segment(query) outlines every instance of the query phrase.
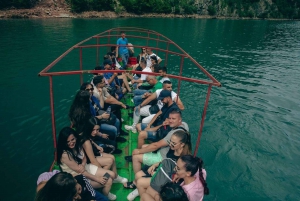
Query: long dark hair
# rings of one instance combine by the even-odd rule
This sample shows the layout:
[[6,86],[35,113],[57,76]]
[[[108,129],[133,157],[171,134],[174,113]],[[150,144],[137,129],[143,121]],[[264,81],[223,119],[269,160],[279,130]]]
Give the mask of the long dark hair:
[[[74,153],[72,149],[70,149],[67,143],[67,140],[70,135],[73,134],[76,139],[78,136],[76,131],[69,127],[64,127],[60,132],[59,134],[57,148],[57,162],[59,166],[61,163],[62,154],[63,154],[65,150],[68,155],[69,159],[72,158],[77,162],[78,162],[77,154],[81,153],[80,152],[80,147],[79,143],[76,143],[74,149],[75,149],[75,153]],[[76,153],[76,155],[74,154]]]
[[190,134],[187,132],[182,130],[178,130],[174,132],[173,135],[179,138],[181,143],[184,143],[185,144],[183,148],[183,150],[180,155],[181,156],[191,154],[192,149],[191,140]]
[[93,117],[91,118],[85,123],[83,131],[83,134],[81,138],[81,144],[82,144],[87,140],[91,139],[92,138],[91,134],[95,126],[98,125],[97,122],[97,118]]
[[186,171],[190,171],[191,172],[191,176],[194,176],[199,169],[199,178],[201,182],[204,187],[204,194],[207,195],[209,194],[209,189],[208,189],[206,181],[203,176],[202,170],[203,166],[203,162],[201,158],[192,156],[193,155],[183,155],[185,156],[181,156],[180,158],[185,164]]
[[88,82],[84,82],[80,87],[80,90],[85,90],[88,85],[91,85],[92,87],[92,84]]
[[76,186],[77,182],[76,181],[71,174],[64,172],[60,172],[48,180],[44,187],[38,192],[35,198],[35,201],[60,201],[73,200],[73,198],[76,194],[77,193]]
[[162,187],[160,192],[160,196],[162,200],[163,201],[188,201],[187,195],[181,186],[177,184],[172,182],[168,182]]
[[82,129],[84,124],[92,115],[90,109],[90,94],[89,92],[84,90],[79,90],[81,91],[78,91],[72,104],[69,111],[69,117],[72,123],[74,128],[76,129],[78,133],[82,132]]

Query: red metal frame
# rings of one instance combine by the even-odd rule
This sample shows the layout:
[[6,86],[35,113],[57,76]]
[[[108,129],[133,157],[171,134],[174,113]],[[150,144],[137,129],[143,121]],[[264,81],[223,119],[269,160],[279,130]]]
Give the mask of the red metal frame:
[[[168,38],[154,31],[140,28],[130,27],[120,27],[116,28],[113,28],[88,38],[75,45],[69,49],[55,60],[39,73],[39,76],[49,76],[50,92],[50,101],[52,124],[52,132],[53,140],[55,151],[55,162],[57,157],[56,154],[56,149],[57,145],[56,138],[56,129],[54,107],[53,84],[52,76],[72,75],[79,74],[81,84],[83,81],[83,74],[87,73],[92,74],[90,73],[105,72],[101,70],[83,70],[83,58],[82,51],[87,48],[92,49],[90,48],[96,49],[96,65],[99,65],[99,49],[102,47],[110,48],[108,47],[116,45],[114,44],[110,44],[111,38],[119,38],[119,31],[122,30],[128,33],[135,33],[132,35],[127,33],[127,38],[142,40],[146,43],[146,46],[133,45],[133,47],[140,48],[145,47],[149,47],[157,52],[165,52],[165,65],[168,64],[169,55],[175,55],[181,57],[180,65],[180,69],[179,76],[177,75],[168,74],[168,77],[178,79],[178,90],[177,92],[179,96],[180,91],[181,81],[185,81],[209,85],[207,93],[201,121],[198,135],[194,152],[194,156],[196,155],[199,147],[205,120],[207,108],[212,86],[221,86],[220,82],[217,80],[210,74],[198,63],[194,59],[175,43]],[[51,69],[69,53],[79,47],[79,61],[80,71],[51,72],[47,72]],[[203,80],[192,78],[182,76],[184,60],[186,57],[201,70],[210,80]],[[93,39],[96,39],[96,45],[85,45],[83,44]],[[148,42],[152,40],[156,42],[156,47],[150,47]],[[178,52],[170,51],[170,45],[174,45]],[[112,70],[110,71],[104,71],[107,72],[129,72],[122,70]],[[166,44],[166,49],[159,48],[159,44]],[[160,74],[149,72],[141,73],[143,74],[156,75]],[[107,39],[107,43],[100,44],[100,39],[104,40]],[[136,73],[141,74],[140,71],[131,71],[132,73]],[[145,34],[146,36],[141,35]]]

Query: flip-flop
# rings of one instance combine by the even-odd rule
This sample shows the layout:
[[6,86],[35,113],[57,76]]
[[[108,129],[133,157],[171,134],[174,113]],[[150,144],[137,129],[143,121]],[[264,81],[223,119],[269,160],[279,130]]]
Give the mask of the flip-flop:
[[124,188],[129,189],[136,189],[136,185],[132,182],[126,182],[126,186],[124,185],[125,183],[123,185]]

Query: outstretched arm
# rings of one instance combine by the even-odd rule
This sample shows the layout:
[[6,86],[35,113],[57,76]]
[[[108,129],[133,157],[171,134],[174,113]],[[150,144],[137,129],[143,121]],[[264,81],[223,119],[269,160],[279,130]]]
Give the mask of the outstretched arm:
[[160,148],[168,146],[168,143],[163,139],[157,142],[153,143],[152,143],[145,147],[140,149],[135,149],[132,153],[132,155],[141,154],[142,154],[154,151],[159,149]]

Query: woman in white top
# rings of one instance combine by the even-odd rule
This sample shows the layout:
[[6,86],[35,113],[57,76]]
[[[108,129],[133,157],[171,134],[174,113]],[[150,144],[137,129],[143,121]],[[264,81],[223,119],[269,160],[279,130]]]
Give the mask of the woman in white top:
[[[87,164],[87,159],[82,148],[77,142],[77,134],[74,130],[69,127],[64,127],[60,132],[58,140],[57,155],[57,162],[63,172],[67,172],[75,176],[81,174],[90,180],[91,185],[95,188],[103,188],[103,194],[109,198],[109,200],[115,200],[117,197],[109,192],[111,188],[112,182],[112,178],[116,178],[114,172],[100,168],[92,164]],[[106,172],[110,175],[105,175]]]

